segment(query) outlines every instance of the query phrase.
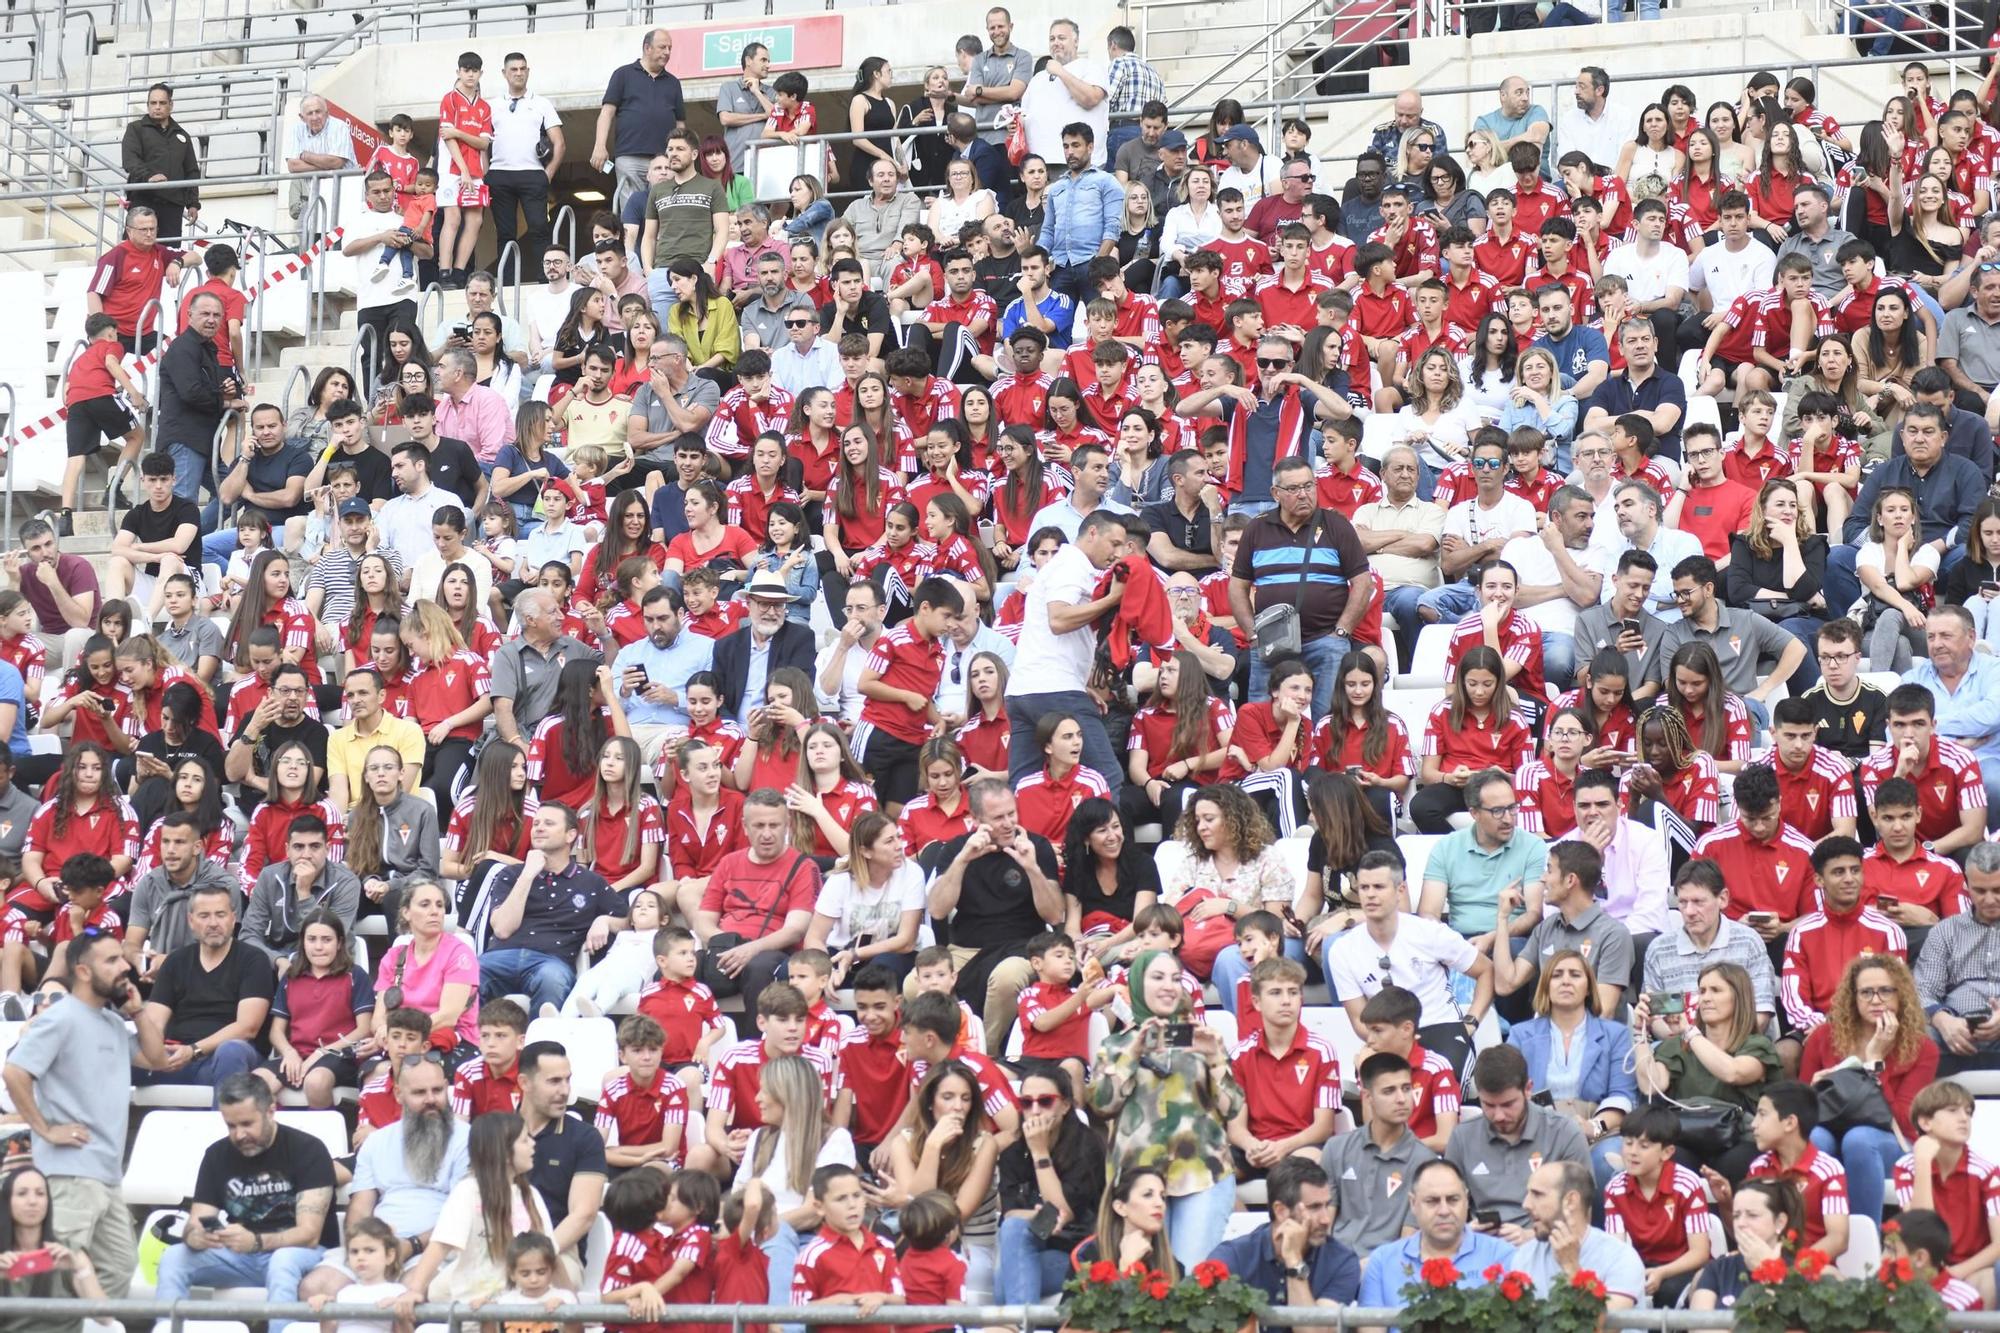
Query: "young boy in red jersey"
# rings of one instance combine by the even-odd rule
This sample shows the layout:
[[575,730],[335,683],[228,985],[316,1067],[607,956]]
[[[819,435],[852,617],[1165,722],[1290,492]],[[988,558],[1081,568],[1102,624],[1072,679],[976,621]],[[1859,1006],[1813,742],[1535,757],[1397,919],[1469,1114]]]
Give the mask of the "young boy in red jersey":
[[685,608],[684,628],[703,637],[719,639],[731,633],[742,624],[747,614],[747,605],[739,601],[720,602],[720,578],[713,566],[704,566],[685,572],[682,589]]
[[1479,272],[1492,278],[1502,291],[1519,286],[1524,282],[1533,247],[1530,240],[1516,230],[1518,202],[1512,190],[1502,187],[1491,190],[1486,197],[1489,227],[1473,246],[1473,264]]
[[1279,956],[1264,959],[1252,969],[1253,1010],[1243,1017],[1256,1020],[1229,1052],[1231,1069],[1246,1098],[1244,1108],[1227,1126],[1240,1180],[1260,1179],[1283,1158],[1306,1150],[1317,1161],[1320,1147],[1332,1137],[1341,1103],[1339,1062],[1330,1042],[1300,1027],[1306,973],[1301,963]]
[[[824,1304],[856,1307],[865,1318],[884,1306],[906,1304],[894,1248],[866,1225],[869,1202],[856,1168],[843,1164],[830,1164],[814,1170],[810,1194],[824,1221],[820,1230],[799,1252],[793,1274],[791,1305],[802,1306]],[[850,1333],[893,1333],[889,1325],[838,1325]]]
[[1205,325],[1219,336],[1229,328],[1226,308],[1232,299],[1223,285],[1223,258],[1211,250],[1204,249],[1189,255],[1182,265],[1183,273],[1190,289],[1186,299],[1192,311],[1195,323]]
[[1065,933],[1046,932],[1031,939],[1026,957],[1037,978],[1036,983],[1020,992],[1018,1016],[1021,1035],[1021,1057],[1058,1062],[1069,1075],[1074,1089],[1073,1100],[1080,1102],[1087,1071],[1090,1013],[1111,1003],[1118,993],[1105,979],[1101,965],[1084,969],[1085,984],[1075,985],[1077,966],[1075,945]]
[[88,342],[65,375],[64,401],[66,409],[67,456],[63,478],[59,535],[68,535],[71,511],[76,507],[85,464],[107,437],[121,440],[120,463],[136,460],[144,441],[144,431],[133,415],[148,408],[144,392],[122,365],[124,353],[115,319],[102,313],[87,317],[85,331]]
[[[769,1305],[771,1294],[767,1257],[761,1247],[775,1234],[776,1224],[770,1192],[761,1180],[752,1179],[740,1190],[724,1198],[721,1215],[722,1227],[716,1238],[714,1253],[715,1272],[713,1298],[716,1303],[731,1305]],[[769,1333],[768,1325],[746,1325],[741,1333]]]
[[649,1321],[644,1325],[610,1325],[618,1333],[637,1333],[639,1328],[656,1329],[666,1311],[668,1294],[681,1294],[674,1304],[707,1302],[712,1279],[697,1275],[711,1255],[708,1228],[697,1221],[699,1214],[684,1203],[676,1207],[671,1185],[683,1186],[678,1197],[708,1204],[711,1224],[719,1201],[719,1186],[711,1176],[706,1187],[682,1180],[678,1171],[671,1180],[656,1171],[630,1171],[612,1182],[605,1195],[602,1212],[615,1228],[612,1247],[604,1268],[601,1291],[605,1303],[623,1303],[635,1318]]
[[1279,956],[1282,951],[1284,923],[1276,913],[1260,910],[1243,914],[1237,919],[1234,928],[1234,940],[1243,961],[1244,973],[1230,991],[1221,996],[1225,1008],[1239,1020],[1239,1026],[1249,1021],[1256,1013],[1252,975],[1258,965],[1267,959]]
[[695,936],[683,927],[662,926],[656,934],[653,947],[661,978],[641,991],[636,1013],[652,1018],[663,1031],[663,1063],[679,1077],[691,1070],[698,1080],[711,1047],[728,1030],[711,989],[696,979],[699,966],[699,947]]
[[1395,283],[1396,260],[1388,246],[1372,241],[1358,248],[1354,265],[1363,282],[1354,295],[1354,306],[1350,322],[1356,334],[1349,370],[1354,391],[1369,393],[1371,368],[1380,385],[1392,385],[1395,379],[1395,363],[1402,335],[1415,322],[1415,309],[1408,291]]
[[[952,1046],[963,1022],[956,1002],[950,995],[923,993],[911,998],[905,1007],[902,1034],[910,1088],[914,1091],[931,1064],[948,1058],[962,1062],[972,1069],[977,1077],[986,1129],[999,1136],[1004,1146],[1019,1134],[1020,1104],[1008,1077],[991,1058],[973,1051],[955,1051]],[[907,1124],[912,1114],[907,1105],[902,1119]]]
[[403,1007],[390,1010],[384,1020],[382,1060],[362,1084],[357,1105],[357,1123],[353,1135],[353,1146],[357,1151],[373,1131],[400,1122],[401,1105],[396,1093],[395,1076],[405,1058],[428,1050],[431,1027],[430,1017],[419,1009]]
[[[968,1264],[953,1248],[961,1220],[955,1200],[942,1190],[931,1190],[915,1196],[901,1211],[898,1221],[903,1248],[900,1264],[905,1296],[910,1304],[920,1306],[948,1306],[964,1303]],[[952,1333],[952,1325],[920,1325],[907,1333]]]
[[787,962],[787,980],[807,999],[808,1011],[804,1045],[821,1049],[830,1060],[836,1059],[839,1046],[853,1026],[852,1020],[834,1010],[825,997],[833,984],[833,967],[831,957],[823,949],[799,949]]
[[899,316],[911,309],[921,309],[945,289],[943,270],[931,253],[936,238],[930,228],[922,223],[910,223],[903,228],[900,238],[901,259],[890,270],[887,276],[885,294],[890,302],[892,315]]
[[1863,900],[1904,928],[1932,926],[1943,917],[1971,910],[1963,873],[1955,861],[1932,851],[1918,835],[1922,816],[1918,789],[1908,778],[1892,777],[1878,784],[1870,814],[1879,841],[1863,858]]
[[859,1160],[868,1160],[879,1145],[886,1141],[900,1122],[910,1091],[900,1027],[901,986],[894,972],[878,964],[861,968],[851,981],[857,1026],[844,1037],[838,1053],[840,1090],[831,1115],[834,1124],[848,1128]]
[[906,620],[876,638],[856,687],[864,699],[853,747],[855,757],[874,775],[884,814],[893,819],[923,787],[917,755],[940,721],[934,701],[943,671],[944,637],[966,601],[952,581],[934,575],[919,582],[910,595],[914,610]]
[[1791,475],[1792,456],[1771,436],[1776,414],[1775,397],[1763,389],[1736,394],[1736,406],[1740,421],[1740,431],[1724,443],[1723,470],[1727,477],[1755,491],[1770,480]]
[[1993,1264],[2000,1259],[2000,1166],[1971,1151],[1969,1145],[1975,1102],[1963,1085],[1951,1080],[1938,1080],[1919,1089],[1912,1102],[1911,1118],[1919,1134],[1910,1152],[1898,1159],[1891,1176],[1897,1201],[1906,1214],[1910,1209],[1933,1211],[1945,1219],[1952,1235],[1947,1272],[1977,1289],[1984,1305],[1993,1306]]
[[518,1078],[518,1057],[526,1038],[527,1015],[520,1005],[503,997],[480,1004],[478,1016],[481,1059],[464,1063],[454,1076],[449,1099],[454,1115],[467,1120],[490,1111],[513,1111],[519,1108],[521,1093]]
[[1367,1046],[1355,1056],[1357,1062],[1373,1052],[1384,1051],[1402,1056],[1410,1064],[1413,1084],[1413,1109],[1409,1124],[1411,1132],[1435,1152],[1442,1153],[1460,1118],[1460,1085],[1449,1061],[1439,1054],[1422,1048],[1415,1039],[1422,1004],[1410,990],[1387,984],[1362,1006],[1360,1028]]
[[1700,1175],[1673,1159],[1680,1126],[1678,1113],[1666,1106],[1642,1106],[1625,1118],[1623,1169],[1611,1178],[1605,1189],[1605,1231],[1628,1239],[1646,1266],[1647,1287],[1662,1308],[1672,1308],[1696,1272],[1712,1257],[1708,1226],[1709,1212]]
[[1938,1213],[1921,1209],[1907,1209],[1884,1230],[1883,1251],[1885,1262],[1892,1265],[1899,1261],[1908,1263],[1916,1280],[1925,1283],[1938,1293],[1944,1308],[1953,1312],[1976,1311],[1983,1308],[1982,1297],[1974,1285],[1955,1276],[1945,1262],[1953,1237],[1944,1219]]
[[[1814,1147],[1809,1138],[1819,1122],[1817,1093],[1803,1082],[1786,1080],[1766,1083],[1751,1120],[1751,1134],[1760,1154],[1750,1163],[1746,1178],[1777,1177],[1790,1179],[1801,1190],[1804,1218],[1801,1224],[1801,1247],[1817,1248],[1830,1259],[1839,1259],[1849,1242],[1848,1198],[1845,1168],[1839,1159]],[[1719,1209],[1728,1205],[1730,1183],[1706,1165],[1701,1170]]]
[[[78,853],[64,860],[58,893],[62,902],[48,921],[17,906],[10,906],[0,918],[0,995],[22,996],[40,977],[53,978],[67,975],[67,951],[62,947],[86,930],[94,930],[122,939],[124,932],[121,917],[106,904],[106,894],[119,877],[109,860],[92,853]],[[12,885],[19,881],[18,861],[0,855],[0,884]]]
[[672,1171],[680,1164],[689,1109],[687,1091],[680,1080],[663,1068],[663,1052],[666,1039],[662,1026],[644,1013],[634,1013],[620,1021],[617,1037],[623,1073],[615,1073],[606,1083],[598,1105],[595,1126],[605,1142],[607,1163],[617,1169],[649,1166],[661,1171]]

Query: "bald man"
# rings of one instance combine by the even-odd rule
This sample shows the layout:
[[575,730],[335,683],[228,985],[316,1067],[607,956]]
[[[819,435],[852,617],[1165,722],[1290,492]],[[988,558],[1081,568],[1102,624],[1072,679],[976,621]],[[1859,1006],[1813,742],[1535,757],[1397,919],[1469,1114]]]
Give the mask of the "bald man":
[[590,160],[594,169],[602,171],[608,161],[615,164],[617,183],[614,209],[621,208],[633,192],[645,193],[647,165],[673,131],[685,127],[685,100],[680,80],[667,69],[673,46],[672,34],[663,28],[647,32],[639,59],[614,71],[603,97],[596,122],[595,141]]

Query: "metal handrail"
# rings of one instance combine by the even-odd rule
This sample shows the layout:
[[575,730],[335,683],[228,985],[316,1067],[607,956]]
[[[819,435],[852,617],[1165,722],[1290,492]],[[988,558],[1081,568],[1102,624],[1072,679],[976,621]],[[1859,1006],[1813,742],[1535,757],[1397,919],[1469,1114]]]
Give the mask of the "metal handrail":
[[[232,418],[246,415],[246,408],[230,407],[225,409],[212,438],[211,447],[211,482],[217,507],[218,524],[223,521],[222,510],[221,484],[224,473],[221,464],[221,448]],[[238,448],[240,457],[243,446],[240,442]]]
[[514,268],[513,293],[513,306],[516,311],[521,307],[520,295],[522,264],[522,252],[518,242],[510,239],[501,249],[495,261],[493,270],[495,278],[495,298],[498,313],[504,316],[511,314],[506,297],[507,284],[506,275],[506,265],[511,254]]
[[564,222],[568,222],[568,240],[564,248],[573,263],[576,258],[576,239],[577,217],[576,211],[572,205],[565,203],[559,207],[551,225],[550,235],[553,244],[564,244],[562,238]]
[[[315,262],[307,270],[307,322],[309,336],[316,337],[320,334],[324,311],[324,287],[325,263]],[[304,250],[310,243],[306,238],[323,234],[314,230],[316,224],[331,220],[331,205],[325,196],[315,187],[301,211],[300,222],[300,251]],[[319,304],[314,306],[315,289],[319,296]]]
[[377,368],[380,363],[381,349],[376,325],[357,323],[357,335],[350,357],[349,370],[359,396],[358,401],[365,406],[372,403],[378,380]]
[[106,488],[106,513],[107,525],[115,528],[117,506],[123,479],[136,468],[136,460],[129,460],[121,458],[108,476]]
[[295,365],[289,374],[279,400],[281,409],[288,423],[292,413],[291,404],[294,394],[295,386],[302,382],[310,383],[312,375],[308,367],[304,365]]
[[[6,457],[11,460],[17,456],[19,422],[16,392],[11,381],[0,381],[0,390],[5,392],[7,418]],[[18,467],[10,465],[5,468],[4,495],[4,511],[0,515],[0,531],[11,535],[13,531],[13,517]]]
[[[416,324],[419,331],[432,327],[435,322],[441,322],[444,314],[444,292],[440,282],[433,282],[423,289],[419,296]],[[427,318],[434,295],[437,301],[437,312],[436,321]]]

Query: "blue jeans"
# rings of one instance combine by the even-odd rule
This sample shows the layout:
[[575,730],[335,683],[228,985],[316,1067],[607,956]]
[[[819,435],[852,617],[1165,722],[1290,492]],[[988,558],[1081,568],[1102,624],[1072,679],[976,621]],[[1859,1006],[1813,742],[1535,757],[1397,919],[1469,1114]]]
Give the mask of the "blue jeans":
[[1840,1136],[1837,1146],[1833,1133],[1816,1126],[1809,1138],[1820,1151],[1837,1154],[1847,1171],[1850,1212],[1868,1217],[1880,1226],[1884,1202],[1884,1187],[1903,1151],[1893,1133],[1869,1126],[1853,1126]]
[[1541,633],[1545,680],[1560,690],[1567,691],[1574,683],[1576,656],[1574,640],[1570,634],[1546,630]]
[[1033,1235],[1027,1218],[1002,1217],[998,1236],[996,1295],[998,1303],[1008,1305],[1033,1305],[1059,1292],[1070,1273],[1070,1254],[1059,1248],[1049,1248]]
[[1124,784],[1125,767],[1120,756],[1112,747],[1095,702],[1085,691],[1057,691],[1027,695],[1009,695],[1005,701],[1010,724],[1009,775],[1011,782],[1044,767],[1047,761],[1035,739],[1036,724],[1046,714],[1063,710],[1079,720],[1083,742],[1082,763],[1099,773],[1108,783],[1113,801]]
[[261,1061],[255,1046],[245,1040],[237,1039],[224,1042],[207,1056],[198,1058],[188,1065],[176,1071],[150,1071],[134,1069],[132,1075],[135,1084],[184,1086],[201,1085],[217,1087],[232,1075],[248,1072]]
[[481,1000],[488,1001],[513,993],[525,993],[529,998],[529,1014],[534,1016],[545,1002],[559,1009],[576,983],[576,973],[571,963],[538,950],[516,948],[490,951],[481,957]]
[[1237,1182],[1232,1174],[1223,1178],[1197,1194],[1169,1198],[1167,1224],[1172,1251],[1184,1271],[1207,1258],[1222,1239],[1229,1217],[1234,1210]]
[[[1313,680],[1312,710],[1315,719],[1325,716],[1332,707],[1336,675],[1341,662],[1353,649],[1352,640],[1336,635],[1328,635],[1303,641],[1301,656]],[[1252,648],[1248,698],[1254,702],[1267,698],[1267,669],[1261,656]]]
[[1419,627],[1418,608],[1422,597],[1427,590],[1415,585],[1406,584],[1387,588],[1384,595],[1385,612],[1394,619],[1400,631],[1413,639]]
[[266,1253],[241,1254],[220,1248],[197,1252],[180,1243],[167,1248],[160,1260],[156,1290],[157,1298],[164,1301],[186,1300],[191,1287],[264,1287],[269,1302],[282,1304],[296,1302],[301,1278],[319,1264],[324,1252],[319,1247],[289,1247]]
[[[1211,980],[1220,995],[1222,1004],[1231,1014],[1239,1019],[1239,1032],[1244,1016],[1235,1008],[1239,982],[1249,975],[1250,968],[1245,964],[1239,946],[1232,944],[1223,948],[1215,957],[1212,968]],[[1283,943],[1283,955],[1302,965],[1306,959],[1303,941],[1287,937]]]
[[1428,608],[1437,618],[1437,623],[1450,625],[1479,608],[1479,593],[1469,583],[1458,581],[1445,584],[1422,593],[1419,599],[1420,608]]
[[[201,538],[203,564],[227,567],[230,558],[239,545],[237,530],[232,526],[223,526]],[[281,531],[274,536],[282,538]],[[280,540],[273,545],[282,545]]]
[[[802,1247],[800,1235],[788,1224],[780,1220],[773,1235],[759,1246],[766,1258],[769,1289],[773,1293],[790,1290],[798,1254]],[[779,1325],[785,1333],[804,1333],[804,1325]]]
[[1253,518],[1276,509],[1276,502],[1272,500],[1244,500],[1240,499],[1231,502],[1227,508],[1230,515],[1240,514],[1249,518]]
[[1780,627],[1799,640],[1805,648],[1805,655],[1787,683],[1788,694],[1794,697],[1800,696],[1819,682],[1820,672],[1817,661],[1816,641],[1818,632],[1826,620],[1810,614],[1787,618],[1779,622]]
[[[1661,16],[1659,0],[1638,0],[1636,17],[1640,21],[1657,21]],[[1623,12],[1623,0],[1609,0],[1609,21],[1613,23],[1627,21]],[[1584,22],[1595,22],[1595,18],[1586,18]],[[1545,22],[1544,26],[1560,26]]]
[[1105,158],[1104,169],[1108,171],[1113,168],[1119,149],[1126,143],[1139,137],[1140,130],[1136,122],[1119,124],[1110,128],[1105,139]]
[[[214,486],[211,470],[211,441],[203,441],[196,444],[169,442],[166,447],[174,463],[175,477],[173,490],[176,497],[199,503],[202,489],[206,488],[213,492]],[[205,522],[212,525],[212,520],[205,517]]]
[[664,264],[649,270],[647,283],[649,299],[655,313],[664,321],[667,310],[678,301],[671,285],[669,270]]

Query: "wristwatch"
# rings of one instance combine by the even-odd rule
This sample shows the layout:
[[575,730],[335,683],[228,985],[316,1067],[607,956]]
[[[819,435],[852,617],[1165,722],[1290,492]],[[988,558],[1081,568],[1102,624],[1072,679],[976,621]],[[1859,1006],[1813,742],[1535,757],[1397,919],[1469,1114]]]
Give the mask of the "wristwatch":
[[1038,1170],[1049,1169],[1053,1167],[1052,1159],[1048,1157],[1040,1157],[1033,1160],[1034,1167]]
[[1307,1280],[1310,1275],[1310,1269],[1306,1264],[1301,1263],[1288,1266],[1284,1270],[1286,1277],[1301,1280]]

